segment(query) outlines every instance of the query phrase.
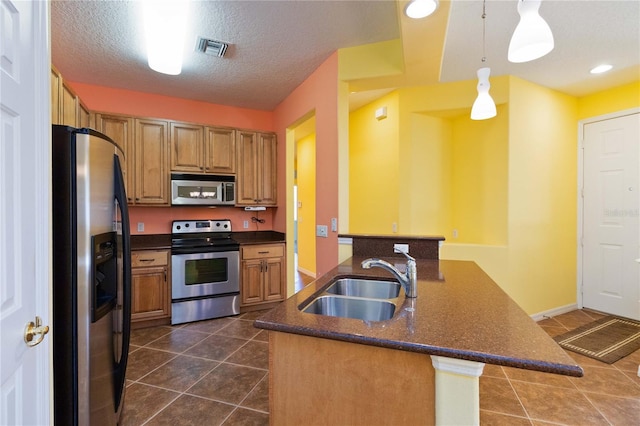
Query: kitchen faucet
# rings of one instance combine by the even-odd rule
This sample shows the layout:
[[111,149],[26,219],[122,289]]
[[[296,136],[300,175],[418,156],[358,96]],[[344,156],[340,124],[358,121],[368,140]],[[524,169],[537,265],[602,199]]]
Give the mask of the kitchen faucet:
[[413,298],[417,297],[417,268],[415,259],[407,253],[397,249],[396,252],[401,253],[407,258],[406,273],[402,273],[395,267],[388,262],[377,258],[370,258],[363,261],[361,265],[363,269],[369,269],[372,267],[379,267],[387,270],[393,274],[396,277],[403,287],[405,291],[406,297]]

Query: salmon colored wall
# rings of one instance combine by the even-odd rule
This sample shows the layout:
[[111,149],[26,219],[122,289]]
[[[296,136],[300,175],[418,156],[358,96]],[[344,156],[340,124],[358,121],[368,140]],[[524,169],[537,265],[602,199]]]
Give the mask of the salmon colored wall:
[[[134,91],[80,83],[69,82],[72,88],[91,111],[108,112],[134,116],[158,118],[210,125],[234,127],[254,130],[273,131],[273,112],[246,109]],[[138,235],[137,226],[138,221],[144,223],[144,234],[170,233],[172,220],[207,219],[231,219],[233,231],[243,231],[243,220],[249,220],[249,230],[256,230],[256,224],[250,221],[255,212],[246,212],[242,209],[226,207],[213,209],[196,207],[185,208],[173,207],[130,207],[131,232]],[[273,213],[275,209],[271,208],[259,213],[260,218],[265,220],[265,224],[259,224],[259,230],[271,230],[273,226]]]
[[[293,126],[310,113],[315,111],[316,125],[316,169],[320,178],[316,182],[316,224],[330,225],[331,218],[338,218],[338,79],[338,56],[336,52],[322,64],[274,110],[274,123],[278,138],[278,206],[274,218],[274,230],[285,231],[292,218],[288,218],[286,205],[289,201],[286,196],[289,192],[287,185],[287,167],[293,168],[293,161],[287,165],[287,129]],[[319,277],[338,264],[338,245],[337,232],[330,232],[328,238],[316,237],[317,267],[316,271]]]
[[72,88],[91,111],[109,112],[137,116],[168,119],[203,124],[243,128],[253,130],[274,131],[272,112],[247,109],[208,103],[204,102],[120,89],[73,82],[69,82]]
[[[167,234],[171,233],[171,224],[173,220],[185,220],[208,219],[213,220],[226,219],[230,219],[232,224],[233,232],[267,230],[272,230],[272,214],[268,211],[244,211],[244,209],[232,207],[205,208],[197,207],[173,207],[169,208],[153,207],[143,207],[129,206],[129,215],[131,223],[131,234]],[[137,227],[140,222],[144,223],[144,232],[138,232]],[[252,222],[252,217],[265,220],[265,223]],[[248,221],[248,229],[243,227],[244,221]]]

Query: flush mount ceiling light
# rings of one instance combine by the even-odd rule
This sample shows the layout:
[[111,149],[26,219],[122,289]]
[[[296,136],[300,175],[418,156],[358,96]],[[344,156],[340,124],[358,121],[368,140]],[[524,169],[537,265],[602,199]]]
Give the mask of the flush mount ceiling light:
[[178,75],[181,71],[189,5],[189,0],[145,0],[143,5],[144,11],[144,26],[149,67],[158,72],[171,75]]
[[[471,120],[484,120],[497,116],[496,105],[489,93],[490,85],[489,79],[490,73],[490,67],[484,67],[477,70],[478,83],[477,87],[478,95],[472,107],[471,114]],[[483,23],[483,52],[482,63],[486,63],[486,57],[485,53],[486,45],[486,2],[483,0],[483,11],[482,15]]]
[[613,68],[612,65],[608,64],[603,64],[598,66],[597,66],[590,70],[590,73],[593,74],[599,74],[604,73],[612,69]]
[[517,10],[520,16],[520,20],[514,32],[510,42],[508,53],[508,61],[515,63],[519,63],[531,61],[539,58],[550,52],[554,47],[554,39],[550,28],[546,21],[540,16],[538,11],[542,0],[518,0]]
[[437,9],[438,5],[438,0],[413,0],[408,3],[405,9],[405,14],[409,17],[415,19],[420,19],[426,17],[430,15]]

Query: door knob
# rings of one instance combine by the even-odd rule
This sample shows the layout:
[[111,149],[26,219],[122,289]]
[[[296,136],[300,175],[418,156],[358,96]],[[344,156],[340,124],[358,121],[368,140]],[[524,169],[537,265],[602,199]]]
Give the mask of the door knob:
[[40,317],[36,315],[35,322],[30,322],[26,325],[24,335],[24,339],[26,344],[31,347],[39,344],[43,340],[45,336],[49,331],[49,326],[42,326],[42,322]]

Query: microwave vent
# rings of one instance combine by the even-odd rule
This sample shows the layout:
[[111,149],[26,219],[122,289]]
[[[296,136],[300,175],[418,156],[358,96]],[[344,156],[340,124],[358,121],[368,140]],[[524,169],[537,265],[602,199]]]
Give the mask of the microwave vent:
[[198,37],[195,50],[204,53],[208,55],[220,57],[224,57],[225,54],[229,45],[223,42],[210,39],[207,39],[202,37]]

